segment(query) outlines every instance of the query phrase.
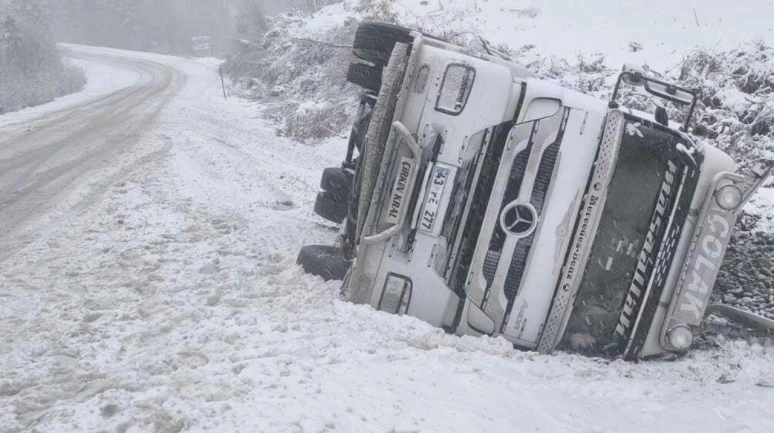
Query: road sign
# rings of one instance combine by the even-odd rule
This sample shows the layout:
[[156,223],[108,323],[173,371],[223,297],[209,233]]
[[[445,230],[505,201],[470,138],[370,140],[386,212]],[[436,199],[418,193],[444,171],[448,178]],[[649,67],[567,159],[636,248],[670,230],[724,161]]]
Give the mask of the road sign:
[[211,41],[211,36],[195,36],[191,38],[192,48],[195,53],[201,53],[205,52],[210,53],[212,48]]

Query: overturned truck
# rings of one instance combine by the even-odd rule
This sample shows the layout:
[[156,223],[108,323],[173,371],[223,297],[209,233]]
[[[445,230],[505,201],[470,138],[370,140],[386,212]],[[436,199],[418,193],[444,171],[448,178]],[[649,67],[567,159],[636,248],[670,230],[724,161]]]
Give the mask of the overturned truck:
[[[456,334],[502,336],[522,348],[548,353],[561,345],[632,359],[687,352],[707,309],[713,285],[740,208],[771,173],[771,163],[760,164],[740,174],[730,157],[690,133],[698,93],[646,75],[636,68],[624,67],[609,103],[542,80],[524,68],[490,55],[475,55],[465,49],[415,31],[378,23],[361,24],[354,45],[356,60],[349,68],[348,80],[365,88],[344,164],[324,171],[315,211],[342,226],[335,246],[304,246],[297,259],[307,272],[343,282],[342,292],[351,302],[367,304],[387,313],[411,315]],[[659,101],[652,114],[623,107],[618,101],[623,85]],[[670,119],[664,104],[683,106],[684,120]],[[771,325],[764,318],[750,318],[761,326]]]

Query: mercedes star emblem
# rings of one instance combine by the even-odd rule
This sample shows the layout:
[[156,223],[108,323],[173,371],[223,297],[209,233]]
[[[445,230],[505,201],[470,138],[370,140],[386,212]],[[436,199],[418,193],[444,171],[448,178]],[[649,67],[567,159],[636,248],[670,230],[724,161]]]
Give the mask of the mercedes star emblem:
[[500,223],[503,230],[508,234],[518,238],[523,238],[532,234],[536,228],[538,219],[537,212],[534,206],[529,203],[515,201],[506,206],[503,210],[500,217]]

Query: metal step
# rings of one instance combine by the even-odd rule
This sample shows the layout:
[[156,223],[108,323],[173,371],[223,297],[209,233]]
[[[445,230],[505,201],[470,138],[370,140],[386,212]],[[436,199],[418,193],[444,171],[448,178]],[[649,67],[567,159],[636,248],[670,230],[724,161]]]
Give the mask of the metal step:
[[763,317],[748,311],[743,310],[732,306],[721,304],[714,304],[709,306],[708,307],[704,316],[714,314],[728,319],[738,323],[746,327],[765,332],[774,333],[774,320]]

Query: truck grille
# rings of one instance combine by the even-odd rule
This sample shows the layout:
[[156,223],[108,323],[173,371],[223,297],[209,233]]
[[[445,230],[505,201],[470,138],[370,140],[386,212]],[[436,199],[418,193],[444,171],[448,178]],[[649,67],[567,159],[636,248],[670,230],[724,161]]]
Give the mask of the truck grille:
[[481,166],[480,176],[474,192],[470,198],[471,204],[467,220],[465,223],[456,263],[455,268],[452,274],[451,287],[458,293],[465,294],[465,286],[475,251],[475,247],[478,241],[498,169],[507,140],[508,135],[515,122],[510,121],[493,128],[492,138],[485,154],[481,161]]
[[[509,178],[509,182],[505,192],[503,201],[500,210],[501,213],[506,205],[517,199],[523,180],[524,174],[532,146],[531,142],[527,148],[516,156]],[[488,285],[491,285],[498,266],[500,257],[505,239],[505,234],[499,224],[496,224],[491,235],[490,243],[484,265],[484,275]]]
[[[549,146],[543,155],[536,179],[534,188],[532,193],[531,202],[535,207],[539,214],[542,213],[545,201],[553,176],[557,160],[564,129],[563,127],[557,138],[556,142]],[[518,243],[506,277],[504,290],[509,303],[508,311],[511,309],[511,304],[517,295],[525,267],[528,255],[535,237],[534,233]]]
[[[472,202],[453,275],[451,286],[455,291],[465,287],[475,253],[474,249],[480,236],[489,236],[489,243],[481,272],[487,283],[487,292],[483,299],[487,298],[501,261],[506,256],[503,251],[506,237],[498,221],[489,233],[481,233],[497,175],[513,124],[509,122],[494,128],[491,142],[484,159],[478,184],[471,198]],[[544,148],[537,169],[529,200],[540,214],[548,195],[559,155],[561,145],[571,110],[566,107],[554,117],[540,121],[535,121],[528,133],[529,142],[525,149],[514,156],[509,178],[500,207],[500,211],[517,199],[522,190],[530,158],[538,140],[547,140],[551,135],[556,134],[552,142]],[[504,326],[506,322],[519,288],[533,240],[534,234],[519,241],[513,254],[507,254],[510,261],[503,288],[507,301],[503,316],[496,319],[498,326]],[[522,135],[522,140],[527,136]]]
[[[546,198],[551,185],[567,123],[571,109],[565,108],[557,124],[547,120],[548,129],[559,127],[555,140],[543,152],[534,183],[530,199],[531,204],[536,208],[538,214],[542,213]],[[535,234],[533,234],[517,243],[510,262],[504,284],[503,290],[508,301],[505,318],[501,325],[505,326],[509,314],[519,289]],[[537,121],[533,127],[529,143],[526,149],[518,154],[514,160],[509,179],[509,183],[504,194],[500,212],[509,204],[517,200],[522,188],[530,155],[535,145],[534,141],[539,135],[541,122]],[[502,250],[505,240],[505,234],[498,222],[492,231],[490,243],[483,271],[490,289],[502,255]]]

